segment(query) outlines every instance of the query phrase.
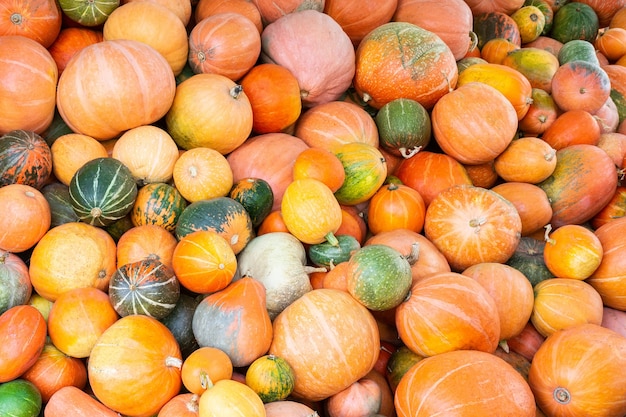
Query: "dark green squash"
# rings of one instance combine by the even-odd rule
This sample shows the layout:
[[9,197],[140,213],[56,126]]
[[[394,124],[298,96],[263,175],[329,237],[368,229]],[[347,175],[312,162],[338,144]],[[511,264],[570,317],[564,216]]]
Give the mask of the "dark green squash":
[[50,148],[44,139],[38,134],[32,131],[20,130],[13,130],[0,136],[0,187],[11,184],[21,184],[28,185],[40,190],[50,177],[52,170],[52,156]]
[[79,221],[78,216],[72,207],[71,200],[69,193],[69,187],[59,182],[53,182],[43,187],[41,191],[43,195],[47,200],[50,207],[51,215],[51,228],[66,223]]
[[554,16],[553,24],[550,32],[550,36],[564,44],[571,40],[578,39],[587,41],[593,43],[597,36],[599,28],[599,19],[597,14],[592,7],[584,3],[576,2],[569,2],[558,9]]
[[327,241],[318,244],[310,245],[308,249],[308,256],[312,263],[317,266],[329,268],[333,265],[348,261],[354,252],[355,252],[362,247],[353,235],[336,235],[338,244],[334,245]]
[[545,264],[543,253],[545,245],[545,241],[534,238],[535,237],[523,236],[520,240],[516,249],[511,257],[507,260],[506,264],[518,270],[523,273],[533,286],[542,281],[554,277]]
[[420,103],[414,100],[405,98],[399,98],[387,103],[380,109],[375,118],[375,121],[378,128],[380,144],[384,149],[397,156],[408,158],[420,150],[428,145],[431,139],[432,127],[429,113]]
[[0,416],[13,417],[37,417],[42,409],[42,398],[40,393],[34,384],[23,379],[14,379],[14,380],[0,384]]
[[194,297],[185,293],[181,293],[174,309],[166,316],[160,320],[172,333],[178,343],[184,358],[200,347],[199,346],[193,334],[192,323],[193,315],[196,308],[200,301],[200,297]]
[[61,116],[57,109],[55,108],[54,116],[52,121],[48,128],[41,133],[41,135],[49,146],[51,146],[57,138],[66,134],[70,134],[75,133],[67,124]]
[[137,186],[130,170],[123,163],[116,159],[108,157],[103,157],[89,161],[76,171],[69,184],[69,189],[72,206],[81,221],[97,226],[106,226],[127,215],[133,207],[137,194]]
[[274,203],[274,195],[270,184],[266,181],[260,178],[244,178],[237,181],[230,190],[229,197],[242,204],[250,216],[253,227],[257,228],[271,211]]
[[175,230],[178,219],[188,204],[175,186],[165,183],[150,183],[139,188],[137,196],[130,214],[132,222],[135,226],[146,225],[156,225],[164,228],[173,233]]
[[140,261],[133,262],[120,266],[113,274],[110,279],[108,292],[111,303],[118,314],[123,317],[130,315],[139,314],[150,316],[159,319],[166,317],[174,310],[180,296],[180,284],[172,269],[158,260],[147,258]]
[[478,38],[478,48],[481,50],[485,43],[494,38],[504,38],[521,47],[521,36],[520,31],[515,21],[508,15],[502,12],[493,11],[479,14],[475,16],[473,24],[474,32]]

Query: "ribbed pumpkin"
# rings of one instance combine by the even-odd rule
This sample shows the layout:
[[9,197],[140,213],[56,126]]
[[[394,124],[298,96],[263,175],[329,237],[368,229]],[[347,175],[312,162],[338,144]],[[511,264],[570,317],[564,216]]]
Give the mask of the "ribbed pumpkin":
[[187,201],[192,202],[226,196],[233,185],[233,176],[232,171],[224,155],[214,149],[206,147],[196,147],[183,152],[176,161],[173,168],[173,181],[176,188]]
[[573,110],[582,110],[593,113],[599,110],[610,96],[612,87],[610,78],[607,73],[602,67],[583,60],[575,60],[562,64],[552,76],[551,91],[552,97],[560,109],[564,111]]
[[504,38],[516,45],[521,46],[521,36],[520,31],[515,21],[511,18],[509,14],[500,10],[491,10],[477,13],[473,8],[474,21],[473,19],[473,28],[478,38],[478,50],[482,49],[485,44],[489,41],[496,38]]
[[94,159],[108,157],[109,153],[103,143],[90,136],[73,133],[67,133],[59,136],[55,139],[50,148],[52,155],[52,168],[55,178],[64,185],[69,186],[72,178],[76,171],[87,162]]
[[261,399],[252,389],[242,382],[230,379],[225,379],[219,381],[201,395],[199,400],[198,417],[234,417],[244,415],[248,417],[265,417],[265,412],[264,405]]
[[120,5],[120,0],[97,0],[85,3],[79,0],[60,0],[59,4],[64,14],[72,21],[84,26],[90,27],[102,25],[111,13]]
[[389,22],[392,18],[398,4],[398,0],[392,0],[378,1],[374,0],[364,1],[355,1],[325,0],[323,11],[337,21],[350,38],[354,46],[357,47],[363,37],[372,30],[382,24]]
[[548,225],[552,217],[552,208],[549,200],[545,192],[537,185],[523,182],[505,181],[491,188],[491,190],[503,197],[514,205],[520,217],[522,224],[522,228],[521,232],[522,236],[528,236],[538,232]]
[[50,0],[35,1],[29,2],[17,0],[7,2],[0,18],[2,22],[0,25],[0,35],[4,36],[11,35],[18,35],[27,37],[36,41],[41,44],[44,48],[48,48],[54,41],[61,29],[62,19],[62,13],[56,1]]
[[370,144],[359,142],[353,142],[341,145],[335,148],[334,152],[341,162],[344,168],[345,174],[345,178],[343,184],[334,194],[339,203],[345,205],[356,205],[364,202],[370,199],[383,184],[387,176],[387,167],[385,159],[378,148]]
[[113,306],[119,315],[123,317],[134,314],[143,314],[160,319],[165,317],[173,311],[180,295],[180,284],[172,268],[155,259],[145,259],[120,266],[111,277],[108,290],[109,297]]
[[42,409],[42,397],[37,387],[32,383],[20,378],[0,384],[0,411],[3,415],[18,416],[39,416]]
[[254,2],[247,0],[199,0],[193,2],[195,7],[193,11],[195,20],[195,22],[199,22],[205,18],[214,14],[229,12],[234,12],[239,13],[249,18],[255,25],[259,33],[261,33],[263,29],[263,24],[259,9]]
[[51,209],[43,194],[35,188],[27,185],[19,184],[10,184],[0,187],[0,212],[5,213],[0,218],[0,230],[4,231],[0,237],[0,250],[18,253],[31,248],[47,233],[51,223]]
[[0,134],[4,134],[13,130],[20,129],[42,133],[51,123],[54,117],[58,71],[56,64],[49,52],[39,42],[24,36],[14,35],[0,36],[0,62],[4,69],[0,81],[0,112],[3,116],[0,122]]
[[134,226],[149,225],[154,225],[162,227],[168,231],[174,233],[178,219],[188,204],[176,187],[166,183],[149,183],[138,189],[137,196],[129,215]]
[[383,185],[369,200],[367,216],[367,223],[370,230],[373,234],[400,228],[411,230],[419,233],[423,229],[425,213],[426,209],[424,201],[418,191],[404,184],[395,184],[391,184]]
[[14,130],[5,134],[0,137],[0,186],[16,183],[28,185],[40,190],[48,180],[52,171],[52,156],[50,148],[44,139],[35,132],[22,130]]
[[130,170],[119,160],[107,157],[94,159],[86,163],[76,171],[69,184],[69,189],[72,206],[81,221],[98,226],[107,226],[127,215],[133,207],[137,193],[137,186]]
[[[86,47],[79,51],[68,64],[59,80],[57,91],[57,108],[63,119],[75,133],[80,133],[102,140],[110,139],[129,129],[158,121],[164,116],[173,103],[176,88],[174,75],[169,64],[155,49],[144,43],[134,40],[121,39],[100,42]],[[85,83],[89,83],[90,89],[81,88]]]
[[356,70],[353,84],[360,97],[369,105],[375,108],[380,108],[389,101],[402,97],[409,98],[417,101],[429,110],[443,96],[456,86],[458,75],[455,57],[449,47],[436,34],[411,23],[401,22],[389,22],[374,29],[362,40],[356,51]]

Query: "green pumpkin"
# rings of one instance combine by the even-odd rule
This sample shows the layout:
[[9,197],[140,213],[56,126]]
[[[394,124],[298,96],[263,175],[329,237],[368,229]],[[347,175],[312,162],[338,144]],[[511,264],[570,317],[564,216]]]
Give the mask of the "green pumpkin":
[[579,39],[573,39],[563,44],[558,53],[558,60],[560,65],[570,62],[580,60],[588,62],[595,65],[600,65],[596,52],[595,47],[591,42]]
[[545,264],[543,253],[545,246],[545,241],[536,239],[532,237],[523,236],[521,239],[514,253],[508,260],[506,264],[518,270],[523,273],[533,286],[542,281],[554,277]]
[[72,206],[69,191],[69,187],[59,182],[53,182],[43,187],[41,191],[44,197],[49,203],[51,214],[51,228],[65,223],[80,221],[77,215]]
[[329,268],[333,265],[348,261],[354,252],[361,248],[360,243],[351,235],[336,235],[337,245],[327,241],[318,244],[310,245],[308,249],[308,256],[312,263],[317,266]]
[[17,379],[0,384],[0,416],[15,417],[37,417],[42,409],[42,398],[40,393],[34,384],[23,379]]
[[344,168],[345,174],[345,179],[342,185],[334,194],[339,203],[345,205],[355,205],[369,200],[382,185],[387,177],[387,165],[384,157],[377,147],[363,142],[351,142],[337,146],[334,150],[335,155],[339,158]]
[[265,180],[258,178],[244,178],[237,181],[230,190],[229,197],[242,204],[250,216],[253,227],[257,228],[271,211],[274,203],[274,195],[270,184]]
[[399,98],[385,104],[376,115],[375,121],[378,128],[380,144],[384,149],[397,156],[401,156],[407,158],[428,145],[431,139],[432,128],[429,114],[425,107],[415,100],[404,98]]
[[58,0],[59,5],[64,14],[73,21],[83,26],[92,27],[104,24],[108,17],[120,4],[120,0],[91,0],[87,1],[83,0]]
[[107,156],[89,161],[76,171],[69,184],[69,190],[72,206],[81,221],[98,227],[106,226],[126,216],[132,208],[138,192],[137,186],[130,170],[119,160]]
[[274,355],[268,354],[258,358],[251,363],[246,372],[245,379],[246,384],[252,388],[259,396],[264,403],[268,403],[285,399],[292,393],[295,386],[295,373],[293,369],[284,358]]
[[564,44],[575,39],[584,40],[593,43],[598,34],[599,26],[599,19],[597,14],[592,7],[584,3],[576,2],[569,2],[558,9],[554,16],[553,24],[549,36]]

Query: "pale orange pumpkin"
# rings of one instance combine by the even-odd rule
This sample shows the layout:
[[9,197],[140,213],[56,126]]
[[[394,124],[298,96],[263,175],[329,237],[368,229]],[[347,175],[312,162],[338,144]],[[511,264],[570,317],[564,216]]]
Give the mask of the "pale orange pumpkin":
[[172,171],[173,183],[186,201],[193,202],[218,197],[224,197],[228,194],[233,185],[233,173],[229,164],[225,156],[217,150],[206,147],[196,147],[181,153],[174,163]]
[[491,190],[497,193],[514,205],[520,217],[522,224],[521,236],[528,236],[544,228],[550,221],[552,217],[552,208],[549,200],[545,192],[538,185],[522,182],[504,182],[491,188]]
[[205,18],[214,14],[229,12],[233,12],[238,13],[248,18],[253,22],[259,33],[264,29],[260,12],[256,5],[250,0],[199,0],[195,2],[194,14],[195,22],[199,22]]
[[234,415],[240,415],[250,417],[265,417],[265,411],[263,402],[257,394],[249,387],[244,383],[230,379],[224,379],[218,381],[201,395],[199,400],[198,413],[199,417],[206,417]]
[[90,136],[74,133],[69,133],[58,137],[52,144],[51,149],[54,175],[57,180],[68,187],[73,176],[78,169],[87,162],[94,159],[107,157],[109,156],[106,148],[101,142]]
[[0,218],[0,228],[3,232],[0,236],[0,250],[17,253],[32,248],[49,231],[51,220],[50,206],[43,194],[35,188],[28,185],[15,183],[0,187],[0,212],[4,213]]
[[[171,10],[174,14],[180,18],[184,26],[187,27],[191,20],[193,10],[192,9],[192,0],[147,0],[153,2],[166,7]],[[119,4],[123,4],[130,3],[136,1],[146,1],[144,0],[121,0]],[[194,0],[193,3],[198,3]]]

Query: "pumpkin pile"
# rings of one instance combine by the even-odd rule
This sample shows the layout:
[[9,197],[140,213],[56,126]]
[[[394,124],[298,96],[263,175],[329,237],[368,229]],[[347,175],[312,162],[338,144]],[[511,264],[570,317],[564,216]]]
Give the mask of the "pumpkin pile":
[[626,0],[54,0],[8,0],[0,10],[0,416],[249,417],[585,416],[622,417],[626,416],[626,150]]

